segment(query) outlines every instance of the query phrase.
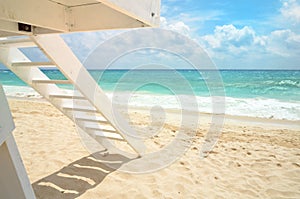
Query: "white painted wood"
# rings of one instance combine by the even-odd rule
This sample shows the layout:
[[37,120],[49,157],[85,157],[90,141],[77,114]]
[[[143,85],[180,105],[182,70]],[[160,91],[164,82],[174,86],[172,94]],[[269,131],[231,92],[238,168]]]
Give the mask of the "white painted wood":
[[20,31],[18,25],[18,21],[12,21],[4,20],[0,19],[0,37],[15,36],[28,35],[32,35],[33,31],[35,35],[36,34],[44,34],[55,33],[59,33],[63,31],[60,31],[44,28],[33,26],[32,27],[32,32]]
[[74,118],[77,120],[83,121],[96,122],[107,123],[107,121],[104,117],[93,115],[82,114],[82,113],[80,114],[76,113],[78,114],[74,114]]
[[[30,60],[20,51],[16,48],[6,48],[8,47],[2,48],[0,46],[0,61],[13,71],[16,75],[33,88],[41,95],[43,96],[50,102],[59,110],[63,113],[74,122],[74,118],[73,114],[74,110],[71,108],[66,110],[62,108],[64,102],[59,100],[52,100],[49,95],[51,93],[62,93],[63,91],[54,84],[38,84],[32,83],[32,78],[37,78],[45,80],[49,78],[38,68],[34,67],[12,67],[12,63],[23,62],[29,62]],[[76,122],[80,132],[83,132],[84,127],[82,122]],[[97,139],[95,140],[102,145],[107,142],[101,139]],[[90,131],[85,131],[88,135],[95,138],[95,134],[88,132]],[[93,109],[93,114],[95,111]]]
[[[54,84],[33,84],[32,81],[33,78],[43,79],[45,80],[49,79],[39,68],[33,67],[12,67],[11,64],[17,62],[29,62],[30,60],[22,53],[17,49],[15,48],[0,48],[0,61],[6,66],[13,71],[16,75],[30,86],[36,90],[40,95],[45,97],[45,99],[49,100],[55,107],[64,113],[62,108],[62,102],[58,100],[52,101],[49,97],[49,93],[62,93],[61,89]],[[73,119],[72,114],[65,113],[72,121]]]
[[120,137],[124,140],[121,135],[116,132],[117,131],[109,130],[102,128],[99,127],[99,128],[91,126],[89,126],[85,128],[87,131],[91,130],[105,132],[110,133],[114,133],[120,135]]
[[0,47],[16,47],[20,48],[27,47],[31,47],[36,46],[32,40],[30,38],[26,37],[27,38],[1,38],[0,41]]
[[49,62],[18,62],[10,64],[13,66],[11,67],[46,67],[48,66],[55,67],[55,65],[53,63]]
[[0,139],[0,193],[0,198],[19,198],[34,199],[35,196],[33,191],[20,155],[13,137],[12,132],[15,127],[13,121],[8,105],[2,86],[0,85]]
[[[16,48],[0,48],[0,61],[13,72],[21,79],[34,89],[41,95],[48,99],[49,92],[50,93],[60,93],[61,89],[54,84],[40,84],[32,83],[32,79],[38,79],[49,80],[49,79],[39,68],[33,67],[12,67],[12,63],[21,62],[30,62],[30,61],[21,51]],[[59,109],[61,104],[57,103],[53,105]]]
[[[35,196],[29,180],[28,176],[21,157],[14,139],[12,135],[7,139],[6,143],[10,156],[12,162],[14,166],[16,174],[18,177],[19,182],[22,188],[22,190],[26,199],[35,199]],[[10,194],[17,191],[15,186],[11,186],[12,190],[8,192]],[[13,175],[9,175],[9,179],[11,180],[12,176]],[[24,198],[20,196],[15,198]],[[1,190],[1,194],[3,193]]]
[[87,106],[81,106],[73,105],[67,106],[69,105],[63,105],[62,108],[66,110],[72,111],[76,111],[89,112],[97,112],[97,109],[93,108],[95,107]]
[[4,128],[4,126],[1,126],[4,124],[0,124],[0,146],[5,142],[9,135],[9,132],[11,131],[6,131]]
[[[35,34],[56,33],[64,32],[87,31],[109,29],[134,28],[141,27],[158,26],[159,22],[160,4],[160,0],[139,0],[138,2],[135,0],[21,0],[0,0],[0,19],[4,22],[0,24],[0,28],[5,34],[9,32],[13,35],[20,34],[31,35]],[[19,31],[18,26],[19,22],[32,25],[31,32]]]
[[108,121],[104,120],[89,119],[79,118],[78,120],[76,117],[76,121],[81,122],[83,122],[83,126],[87,125],[85,124],[89,122],[90,123],[95,123],[99,125],[110,125],[110,123]]
[[[130,28],[145,27],[149,26],[149,25],[135,18],[129,17],[121,12],[115,10],[110,7],[103,4],[96,4],[98,5],[83,6],[75,7],[71,9],[70,16],[70,23],[74,24],[70,29],[71,32],[97,30],[99,26],[102,29],[119,29]],[[100,20],[93,20],[94,19],[102,19]],[[87,18],[91,20],[87,21]]]
[[45,79],[32,79],[32,83],[35,84],[70,84],[72,83],[68,80],[61,80]]
[[[16,48],[6,48],[8,47],[2,48],[0,46],[0,61],[7,67],[15,73],[16,75],[30,86],[35,89],[38,93],[46,99],[59,110],[63,113],[70,119],[74,122],[74,119],[73,114],[74,110],[70,109],[66,111],[66,110],[62,108],[64,102],[60,100],[52,100],[49,96],[50,93],[61,93],[63,92],[57,85],[53,84],[40,84],[32,83],[32,79],[35,78],[42,79],[46,80],[49,79],[39,68],[33,67],[11,67],[12,63],[21,62],[29,62],[30,60],[20,51]],[[81,123],[77,123],[77,125],[80,129],[81,133],[84,128],[82,124]],[[105,143],[105,141],[100,140],[96,140],[101,144]],[[87,133],[92,137],[95,135],[90,133],[91,132],[85,132]]]
[[[36,43],[53,63],[57,66],[67,79],[71,81],[75,85],[77,89],[96,109],[99,112],[106,118],[117,131],[128,143],[138,154],[142,154],[145,149],[143,142],[138,138],[137,134],[124,119],[123,120],[119,112],[113,109],[112,103],[81,63],[66,44],[60,36],[56,35],[39,35],[31,37]],[[69,107],[63,105],[64,109],[69,110],[73,109],[79,111],[92,111],[94,110],[84,107],[76,107],[76,104]]]
[[106,132],[102,131],[94,131],[95,135],[95,136],[99,137],[106,138],[119,141],[125,141],[119,134]]
[[0,18],[4,20],[11,21],[20,22],[29,24],[54,30],[66,32],[68,29],[67,19],[66,12],[66,7],[62,5],[46,0],[1,0],[0,7],[1,12],[0,13]]
[[[67,80],[51,80],[37,67],[18,67],[18,63],[27,63],[27,65],[35,65],[36,63],[29,64],[30,60],[19,50],[16,48],[0,48],[0,61],[6,65],[10,69],[24,81],[53,104],[57,108],[77,124],[79,128],[86,129],[85,125],[87,121],[75,120],[73,113],[77,112],[90,113],[100,113],[111,126],[118,132],[139,155],[143,153],[144,147],[143,142],[137,138],[136,133],[125,120],[123,120],[118,112],[112,109],[112,105],[111,102],[73,53],[61,38],[57,35],[52,35],[48,37],[44,35],[46,37],[34,36],[32,38],[41,50],[45,52],[51,63],[55,64],[60,71],[64,74]],[[72,83],[77,89],[80,95],[72,99],[71,98],[72,94],[61,94],[65,92],[55,84],[65,84],[68,83]],[[83,101],[79,96],[86,98]]]
[[117,11],[136,19],[146,24],[148,24],[155,27],[159,25],[160,19],[160,0],[139,0],[138,3],[134,0],[125,0],[127,1],[121,0],[96,0],[112,8]]
[[[20,32],[18,29],[18,23],[13,21],[1,20],[0,18],[0,31],[3,31],[12,33],[16,33],[17,35],[21,33]],[[26,35],[30,35],[33,33],[29,32],[23,32],[22,30],[22,34]],[[1,33],[0,35],[1,37]]]
[[81,6],[92,4],[98,3],[100,3],[95,0],[53,0],[51,1],[56,2],[63,5],[68,7]]
[[97,124],[97,123],[88,122],[84,124],[85,128],[97,130],[98,128],[98,130],[102,130],[104,131],[117,133],[117,132],[114,128],[110,126],[106,126],[105,124],[105,126]]
[[63,94],[56,94],[50,93],[49,96],[51,98],[67,99],[79,99],[84,100],[87,99],[83,96],[79,95]]
[[13,130],[15,128],[10,111],[8,107],[8,106],[4,91],[1,84],[0,85],[0,145],[4,142]]

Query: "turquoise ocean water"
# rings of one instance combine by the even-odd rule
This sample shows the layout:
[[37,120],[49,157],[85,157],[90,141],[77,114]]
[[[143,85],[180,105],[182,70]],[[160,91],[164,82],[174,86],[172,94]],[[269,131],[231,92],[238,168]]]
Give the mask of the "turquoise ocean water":
[[[218,89],[223,83],[224,93],[226,96],[226,111],[228,114],[293,120],[300,120],[300,71],[260,70],[221,70],[219,74],[222,78],[222,82],[218,82]],[[136,71],[124,70],[115,70],[101,71],[91,70],[90,73],[103,89],[109,93],[114,92],[132,92],[139,97],[139,101],[140,105],[146,105],[154,101],[163,101],[172,109],[172,103],[167,103],[168,99],[178,95],[195,95],[200,103],[199,109],[205,112],[211,112],[206,108],[211,106],[210,100],[211,95],[219,95],[223,92],[214,92],[215,86],[208,87],[207,81],[216,81],[207,78],[217,74],[215,72],[209,71],[181,70],[172,71],[164,70],[140,70]],[[0,70],[0,82],[4,87],[9,96],[35,96],[35,94],[25,95],[33,91],[26,87],[26,84],[19,79],[10,70]],[[44,70],[45,74],[52,79],[64,79],[64,77],[58,70]],[[65,86],[64,88],[71,89],[71,87]]]

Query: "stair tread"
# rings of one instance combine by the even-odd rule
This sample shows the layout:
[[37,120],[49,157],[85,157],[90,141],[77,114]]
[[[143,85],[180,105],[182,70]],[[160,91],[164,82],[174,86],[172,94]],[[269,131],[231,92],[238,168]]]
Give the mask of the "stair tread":
[[42,67],[49,66],[56,67],[55,64],[54,64],[50,62],[16,62],[12,63],[12,66],[15,67],[31,67],[35,66]]
[[61,80],[45,79],[33,79],[32,82],[34,83],[38,83],[53,84],[70,84],[72,83],[68,80]]
[[65,109],[71,109],[77,111],[85,111],[90,112],[90,111],[94,112],[98,111],[93,107],[91,106],[87,106],[71,105],[63,105],[62,108]]
[[87,124],[86,123],[85,128],[97,130],[116,133],[118,132],[112,127],[110,126],[102,126],[95,123],[96,124]]
[[125,141],[119,134],[115,133],[109,133],[100,131],[96,131],[94,132],[95,136],[102,137],[110,139],[112,139],[120,141]]
[[8,38],[6,39],[0,40],[0,46],[13,47],[19,48],[26,47],[32,47],[37,45],[29,38]]
[[74,115],[74,118],[78,120],[89,121],[94,121],[98,122],[96,121],[103,122],[108,122],[104,117],[92,115],[91,116],[87,115],[83,116],[82,114],[82,116],[78,115]]
[[50,92],[49,97],[58,98],[73,99],[86,99],[84,96],[76,94],[72,94],[56,93],[51,93]]

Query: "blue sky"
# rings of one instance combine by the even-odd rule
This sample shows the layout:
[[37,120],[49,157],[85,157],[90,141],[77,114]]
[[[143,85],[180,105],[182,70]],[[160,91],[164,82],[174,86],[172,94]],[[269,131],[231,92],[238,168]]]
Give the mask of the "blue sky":
[[[161,15],[161,27],[175,31],[184,35],[195,41],[207,52],[218,68],[223,69],[300,69],[300,0],[213,0],[209,1],[205,0],[162,0]],[[88,33],[80,33],[65,35],[64,38],[81,60],[84,60],[95,44],[100,42],[115,35],[119,31],[104,31],[106,32]]]
[[[172,30],[184,35],[190,39],[198,43],[208,54],[218,68],[223,69],[300,69],[300,0],[209,0],[162,0],[161,15],[161,28]],[[76,33],[66,34],[62,36],[81,61],[85,60],[93,49],[100,43],[118,34],[123,31],[100,31],[96,32]],[[29,50],[28,54],[35,58],[40,56],[38,56]],[[116,43],[115,47],[119,47]]]
[[219,68],[229,68],[233,69],[242,68],[263,69],[261,68],[284,69],[300,69],[300,0],[233,0],[229,1],[223,0],[213,0],[209,1],[203,0],[188,0],[184,1],[170,0],[162,0],[162,26],[182,33],[196,40],[209,54],[212,59]]

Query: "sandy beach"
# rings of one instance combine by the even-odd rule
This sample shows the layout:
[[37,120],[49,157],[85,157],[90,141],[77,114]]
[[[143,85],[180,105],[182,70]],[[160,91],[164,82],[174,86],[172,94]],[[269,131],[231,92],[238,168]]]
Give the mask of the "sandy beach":
[[[83,146],[73,123],[50,104],[40,100],[27,100],[9,99],[9,104],[17,127],[13,132],[26,168],[37,198],[79,198],[83,199],[100,198],[200,198],[300,198],[300,125],[296,122],[280,121],[264,119],[253,119],[244,117],[226,117],[221,137],[216,145],[206,158],[200,160],[199,153],[203,141],[209,127],[210,117],[206,114],[201,115],[201,123],[196,132],[196,136],[187,152],[174,163],[167,167],[158,171],[145,174],[129,174],[111,168],[94,158]],[[142,126],[148,123],[144,110],[136,110],[129,116],[136,125]],[[164,133],[171,135],[178,129],[178,122],[171,115],[164,126]],[[166,140],[160,139],[153,142],[153,146],[159,149],[164,147]],[[126,161],[118,161],[116,166],[121,168],[126,165]],[[107,155],[115,160],[123,159],[116,154]],[[169,113],[174,116],[179,113]]]

